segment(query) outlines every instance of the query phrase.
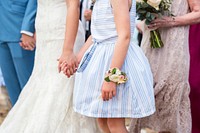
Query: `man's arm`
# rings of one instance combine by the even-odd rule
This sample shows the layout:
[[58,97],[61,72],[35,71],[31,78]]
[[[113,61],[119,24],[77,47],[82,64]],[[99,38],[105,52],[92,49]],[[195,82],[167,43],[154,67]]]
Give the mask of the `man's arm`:
[[35,31],[35,21],[37,6],[37,0],[29,0],[27,6],[24,17],[22,24],[21,31],[25,31],[30,33],[34,33]]
[[35,21],[37,6],[37,0],[29,0],[27,6],[24,17],[22,24],[21,31],[22,36],[21,41],[23,42],[19,44],[25,49],[28,50],[33,50],[35,47],[35,40],[33,36],[33,35],[35,31]]

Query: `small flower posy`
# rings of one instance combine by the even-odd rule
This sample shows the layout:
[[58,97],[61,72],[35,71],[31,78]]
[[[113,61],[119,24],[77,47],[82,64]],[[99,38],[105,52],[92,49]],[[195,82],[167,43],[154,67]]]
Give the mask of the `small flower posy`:
[[110,68],[106,74],[105,78],[103,79],[107,82],[113,82],[119,84],[125,83],[128,79],[125,73],[120,71],[118,68],[112,68],[111,70]]

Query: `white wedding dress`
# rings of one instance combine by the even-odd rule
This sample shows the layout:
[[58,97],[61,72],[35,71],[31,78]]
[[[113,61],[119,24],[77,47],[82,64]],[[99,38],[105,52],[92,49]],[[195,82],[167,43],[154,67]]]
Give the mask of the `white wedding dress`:
[[[74,77],[68,78],[63,74],[58,72],[57,68],[58,64],[57,60],[61,54],[64,41],[65,32],[66,16],[67,11],[66,6],[66,0],[38,0],[38,7],[36,21],[36,33],[37,37],[35,63],[33,72],[28,82],[24,88],[21,94],[17,103],[12,109],[3,123],[0,128],[0,133],[99,133],[98,129],[96,125],[95,119],[82,116],[78,114],[73,111],[72,102],[72,96],[74,84]],[[83,45],[84,41],[84,31],[81,24],[79,24],[79,27],[75,45],[75,51],[77,52],[79,48]]]

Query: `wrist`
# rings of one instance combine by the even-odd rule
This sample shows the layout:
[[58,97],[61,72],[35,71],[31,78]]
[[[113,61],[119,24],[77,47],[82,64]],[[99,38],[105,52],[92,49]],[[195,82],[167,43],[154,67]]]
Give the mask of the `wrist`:
[[178,26],[179,20],[177,17],[172,16],[171,19],[171,23],[173,28],[174,27]]
[[67,55],[74,53],[73,52],[73,50],[69,49],[63,49],[62,54]]
[[119,68],[114,67],[116,68],[112,68],[108,70],[104,79],[106,82],[112,82],[117,84],[121,84],[126,82],[128,80],[126,74],[118,69]]

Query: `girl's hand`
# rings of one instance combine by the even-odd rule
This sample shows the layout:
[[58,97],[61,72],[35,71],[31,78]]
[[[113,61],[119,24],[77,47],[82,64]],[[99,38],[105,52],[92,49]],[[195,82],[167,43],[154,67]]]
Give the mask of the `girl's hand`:
[[117,87],[116,83],[112,82],[108,82],[104,81],[103,83],[102,90],[102,99],[105,101],[107,101],[111,99],[115,96],[116,96],[116,85]]
[[63,71],[63,72],[68,78],[75,73],[78,66],[78,61],[74,53],[72,52],[74,51],[70,51],[62,53],[61,57],[58,59],[59,63],[58,66],[58,70],[59,72]]
[[175,18],[173,17],[161,17],[163,18],[158,18],[153,21],[152,22],[149,26],[148,24],[148,27],[149,29],[154,30],[160,28],[170,28],[175,26]]

